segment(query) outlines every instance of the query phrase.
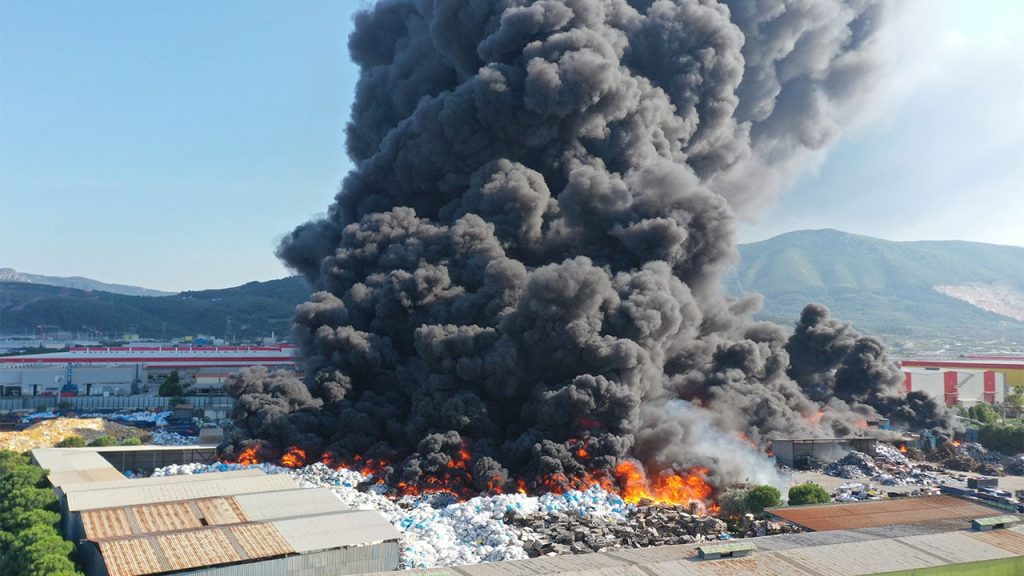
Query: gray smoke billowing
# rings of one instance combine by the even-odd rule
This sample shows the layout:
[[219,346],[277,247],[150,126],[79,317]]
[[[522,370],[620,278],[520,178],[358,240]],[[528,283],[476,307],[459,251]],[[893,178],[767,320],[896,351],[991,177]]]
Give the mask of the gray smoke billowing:
[[348,46],[361,71],[347,136],[354,166],[324,219],[301,225],[283,243],[278,254],[307,277],[317,293],[296,310],[296,331],[306,362],[306,382],[251,369],[228,385],[237,397],[239,437],[260,439],[266,451],[293,445],[343,461],[381,457],[393,463],[391,482],[413,483],[458,480],[482,490],[524,478],[608,471],[625,458],[640,460],[650,472],[705,467],[716,484],[765,476],[765,461],[754,447],[781,435],[839,433],[880,411],[911,427],[942,425],[942,410],[925,400],[901,398],[892,378],[899,376],[876,342],[834,322],[820,308],[808,308],[795,333],[750,319],[760,302],[726,298],[720,278],[735,259],[735,214],[747,214],[773,195],[806,155],[829,144],[874,82],[877,38],[887,10],[884,1],[491,0],[487,1],[382,0],[359,16]]

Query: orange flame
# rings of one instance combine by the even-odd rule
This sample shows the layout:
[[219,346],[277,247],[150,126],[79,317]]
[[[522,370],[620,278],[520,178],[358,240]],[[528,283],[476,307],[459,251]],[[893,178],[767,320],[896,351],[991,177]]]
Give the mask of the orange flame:
[[902,453],[907,453],[908,449],[905,443],[900,443],[898,446],[898,450]]
[[952,442],[953,446],[957,447],[961,446],[961,442],[957,440],[953,440]]
[[299,468],[305,465],[307,458],[306,452],[302,449],[296,446],[289,447],[288,452],[280,458],[280,464],[285,467],[292,468]]
[[252,446],[243,450],[237,457],[235,461],[240,464],[245,465],[251,465],[259,463],[260,461],[258,457],[256,447]]
[[624,461],[616,467],[615,472],[621,487],[621,494],[624,500],[631,503],[637,503],[643,500],[649,500],[655,503],[675,505],[693,502],[708,503],[713,492],[713,487],[705,480],[709,469],[696,467],[692,468],[685,474],[662,473],[649,482],[643,469],[636,462]]

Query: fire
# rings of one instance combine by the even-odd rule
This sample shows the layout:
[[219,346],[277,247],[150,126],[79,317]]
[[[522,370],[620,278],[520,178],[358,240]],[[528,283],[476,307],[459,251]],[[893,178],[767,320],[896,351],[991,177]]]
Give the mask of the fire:
[[643,470],[637,463],[626,461],[617,466],[615,472],[621,488],[621,494],[624,500],[631,503],[637,503],[643,500],[649,500],[655,503],[675,505],[696,502],[703,504],[709,502],[714,488],[705,480],[709,469],[696,467],[692,468],[683,475],[677,474],[661,473],[650,482]]
[[961,442],[957,440],[953,440],[952,442],[953,446],[957,447],[961,446]]
[[587,459],[591,457],[585,446],[579,448],[575,453],[576,457],[582,459]]
[[898,450],[902,453],[907,453],[908,449],[905,443],[900,443],[898,447]]
[[251,465],[259,463],[260,461],[258,457],[256,447],[251,446],[243,450],[236,458],[236,462],[243,465]]
[[305,466],[307,459],[306,451],[296,446],[291,446],[286,454],[283,455],[280,459],[280,464],[285,467],[292,468],[299,468]]

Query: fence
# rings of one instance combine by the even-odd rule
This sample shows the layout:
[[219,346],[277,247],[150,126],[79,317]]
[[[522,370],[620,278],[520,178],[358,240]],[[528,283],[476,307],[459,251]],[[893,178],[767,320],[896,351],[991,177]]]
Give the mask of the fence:
[[[61,402],[69,409],[80,411],[99,410],[144,410],[158,408],[168,409],[172,398],[140,395],[130,396],[79,396],[71,397],[39,396],[5,397],[0,399],[0,411],[27,410],[34,410],[41,408],[48,410],[56,409]],[[216,407],[233,406],[234,400],[227,396],[191,396],[184,400],[195,407],[202,409]]]

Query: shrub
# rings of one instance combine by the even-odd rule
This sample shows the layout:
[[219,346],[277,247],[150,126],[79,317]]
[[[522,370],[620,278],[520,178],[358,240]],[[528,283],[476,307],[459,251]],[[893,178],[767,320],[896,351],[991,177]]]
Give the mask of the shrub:
[[74,448],[87,446],[85,440],[79,436],[74,435],[65,438],[56,444],[57,447],[68,448]]
[[738,518],[748,513],[749,509],[747,503],[749,491],[740,489],[733,489],[725,492],[719,499],[720,510],[723,516],[734,518]]
[[73,407],[72,406],[71,402],[66,400],[60,400],[57,405],[57,409],[62,410],[69,410]]
[[788,492],[788,501],[789,505],[797,505],[827,503],[831,501],[831,496],[822,486],[812,483],[806,483],[801,485],[791,487]]
[[173,371],[164,379],[159,388],[158,394],[162,397],[168,397],[179,396],[183,394],[183,389],[181,384],[179,375],[177,371]]
[[767,508],[777,506],[781,504],[781,495],[778,489],[768,485],[762,485],[752,489],[747,496],[747,506],[750,512],[757,514],[761,514]]
[[102,447],[109,446],[113,446],[117,445],[117,439],[111,436],[107,435],[103,435],[95,439],[89,443],[89,446]]
[[122,445],[129,446],[137,446],[142,445],[141,439],[136,437],[130,437],[132,438],[127,438],[122,441]]

